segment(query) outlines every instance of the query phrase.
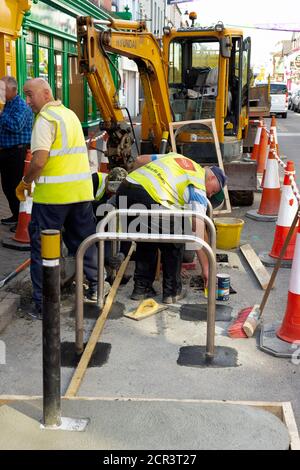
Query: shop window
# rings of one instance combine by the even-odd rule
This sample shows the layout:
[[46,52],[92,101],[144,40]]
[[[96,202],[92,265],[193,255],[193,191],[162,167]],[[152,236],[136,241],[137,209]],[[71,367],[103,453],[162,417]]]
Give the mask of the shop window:
[[55,50],[62,51],[63,49],[63,41],[57,38],[54,38],[53,45]]
[[45,47],[49,47],[50,45],[50,40],[49,36],[41,34],[39,34],[39,45]]
[[39,77],[43,78],[48,81],[49,69],[48,70],[49,58],[49,53],[48,49],[41,47],[39,47]]
[[78,70],[77,57],[75,56],[69,56],[69,106],[77,115],[79,119],[83,122],[84,120],[84,94],[83,79]]
[[34,70],[33,51],[33,46],[29,44],[27,44],[26,47],[26,79],[29,79],[34,78]]
[[63,81],[62,70],[62,53],[56,52],[54,54],[54,68],[55,78],[54,76],[55,82],[55,90],[54,95],[55,99],[63,101],[63,86],[62,79]]

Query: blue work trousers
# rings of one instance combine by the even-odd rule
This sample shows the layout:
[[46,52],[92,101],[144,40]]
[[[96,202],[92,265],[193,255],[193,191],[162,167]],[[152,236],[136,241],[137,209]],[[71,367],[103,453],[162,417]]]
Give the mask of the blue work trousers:
[[[63,227],[65,231],[64,241],[70,253],[75,254],[81,242],[86,238],[96,232],[96,221],[94,216],[91,202],[81,202],[70,204],[46,204],[34,203],[32,209],[31,221],[29,225],[29,230],[31,245],[31,275],[33,290],[33,300],[38,307],[42,302],[42,270],[41,247],[41,231],[47,229],[55,229],[61,231]],[[96,245],[92,245],[86,252],[84,259],[84,272],[91,288],[96,288],[97,284],[97,250]]]

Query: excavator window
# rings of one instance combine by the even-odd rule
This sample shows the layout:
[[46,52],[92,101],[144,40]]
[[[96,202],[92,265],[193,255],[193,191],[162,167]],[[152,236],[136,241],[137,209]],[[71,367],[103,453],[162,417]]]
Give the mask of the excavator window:
[[[177,39],[170,45],[169,54],[169,61],[170,65],[169,74],[169,85],[170,99],[175,121],[204,119],[207,118],[215,118],[216,100],[218,93],[218,72],[220,53],[220,46],[218,40],[214,38],[201,37],[196,39],[185,39],[181,40]],[[181,77],[180,82],[174,81],[174,77]]]

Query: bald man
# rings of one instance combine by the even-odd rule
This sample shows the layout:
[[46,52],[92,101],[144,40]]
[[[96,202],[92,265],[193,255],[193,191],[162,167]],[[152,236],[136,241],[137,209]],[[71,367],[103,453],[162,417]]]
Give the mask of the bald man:
[[[37,319],[42,319],[42,269],[40,247],[40,232],[45,229],[55,229],[60,230],[64,227],[68,242],[68,248],[71,253],[76,253],[78,247],[83,240],[96,231],[96,224],[92,208],[93,188],[89,165],[87,149],[80,121],[73,111],[67,108],[59,101],[54,100],[50,86],[44,79],[36,78],[27,81],[24,86],[27,104],[31,107],[32,111],[37,114],[33,129],[31,142],[32,160],[27,175],[22,180],[16,190],[19,200],[25,200],[25,191],[31,192],[33,181],[35,185],[31,221],[29,228],[31,243],[31,275],[33,287],[33,302],[32,311],[28,312],[31,317]],[[88,298],[93,301],[97,300],[97,263],[96,247],[92,246],[86,253],[84,269],[89,285]]]

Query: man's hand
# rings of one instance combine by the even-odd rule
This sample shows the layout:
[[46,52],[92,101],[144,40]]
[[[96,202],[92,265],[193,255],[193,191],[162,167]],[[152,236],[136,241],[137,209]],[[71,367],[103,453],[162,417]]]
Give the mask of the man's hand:
[[30,196],[31,194],[31,183],[27,183],[22,179],[16,189],[16,195],[19,201],[21,201],[21,202],[26,200],[25,191],[27,191],[27,195]]

